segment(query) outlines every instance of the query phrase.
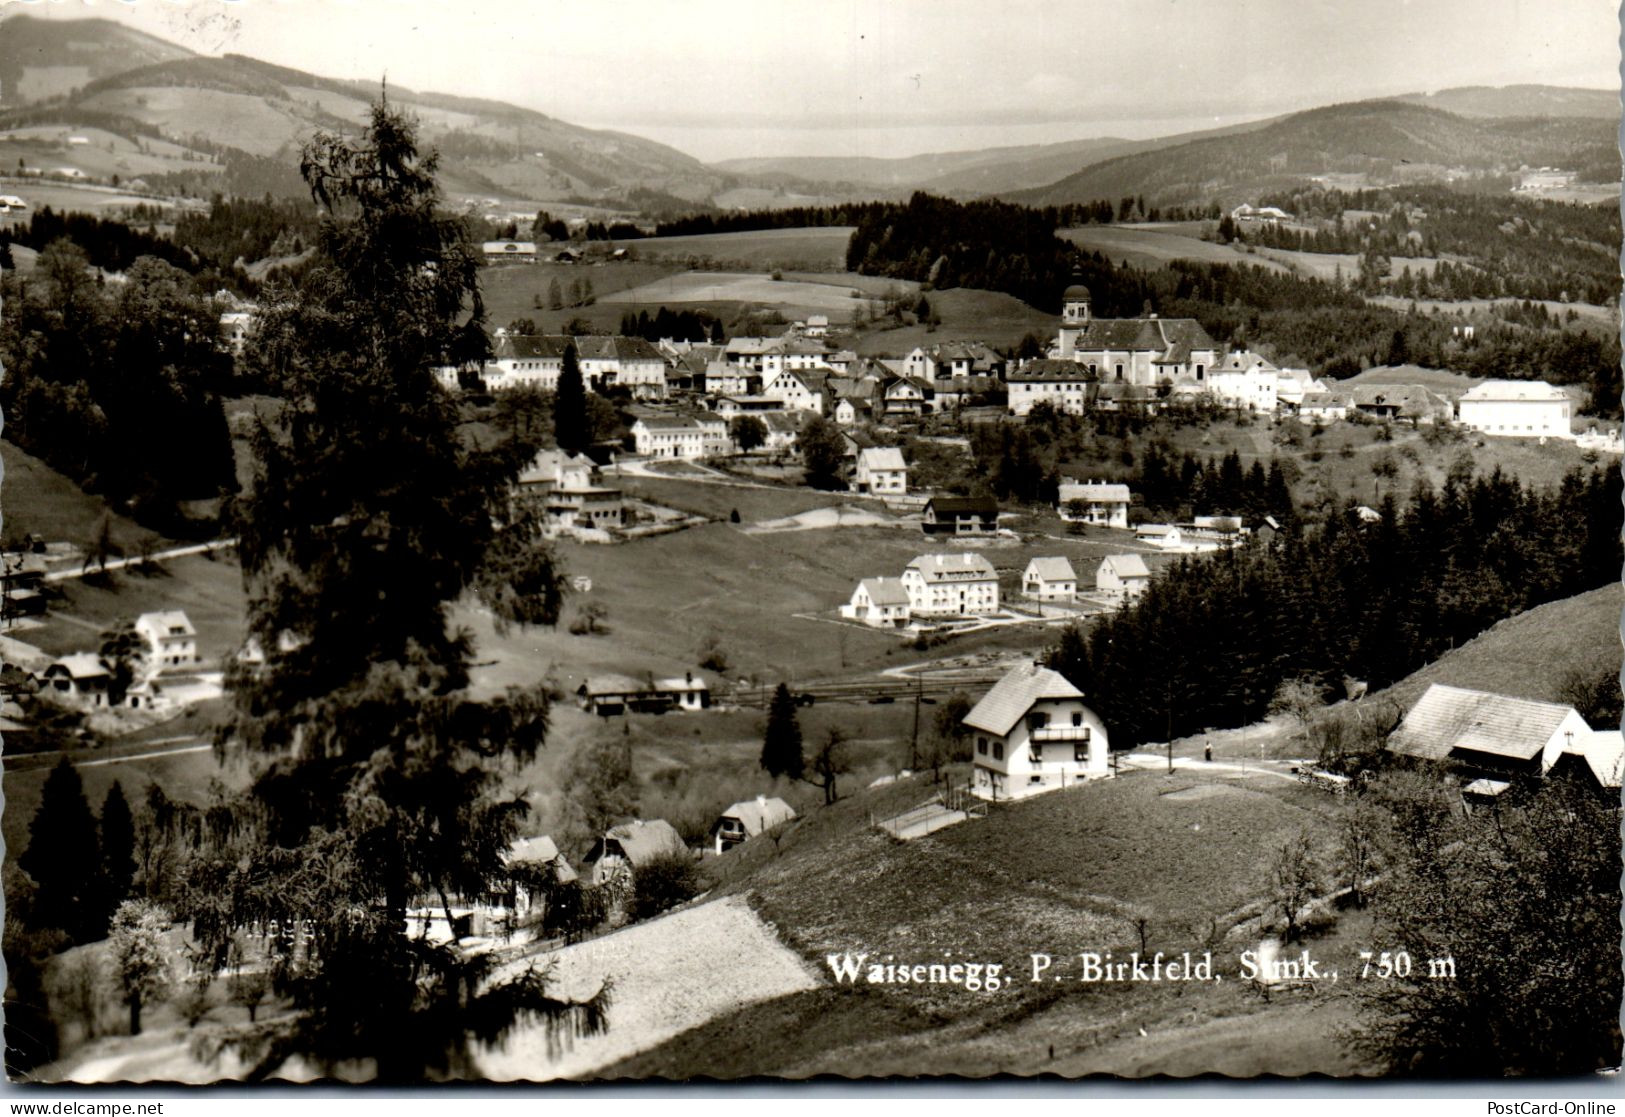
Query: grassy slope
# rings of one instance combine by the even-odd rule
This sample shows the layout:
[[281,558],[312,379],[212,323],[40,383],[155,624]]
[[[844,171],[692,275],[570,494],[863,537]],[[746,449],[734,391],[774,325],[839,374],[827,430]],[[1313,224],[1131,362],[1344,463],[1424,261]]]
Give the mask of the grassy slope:
[[1433,682],[1547,701],[1559,701],[1564,676],[1571,670],[1606,663],[1618,667],[1621,662],[1621,610],[1625,603],[1625,591],[1617,584],[1541,606],[1506,620],[1387,689],[1367,697],[1366,701],[1390,699],[1407,710]]
[[1013,347],[1029,332],[1047,340],[1055,333],[1055,317],[1036,310],[1010,295],[985,290],[956,288],[930,292],[927,296],[933,311],[943,323],[933,330],[921,325],[879,330],[866,334],[854,348],[864,356],[889,356],[906,354],[916,346],[927,346],[953,340],[979,340],[998,348]]
[[[98,497],[86,493],[64,476],[8,441],[0,441],[0,459],[5,473],[0,484],[0,514],[3,518],[3,535],[8,538],[32,532],[40,534],[48,541],[66,541],[85,546],[93,540],[107,507]],[[112,535],[116,542],[128,549],[152,532],[123,517],[113,516]]]
[[[590,280],[596,298],[656,281],[679,270],[664,263],[635,261],[576,265],[549,263],[492,266],[481,271],[481,288],[489,321],[493,326],[505,326],[516,319],[531,318],[543,332],[557,332],[567,320],[579,316],[594,321],[606,311],[609,322],[616,326],[625,308],[577,307],[551,311],[546,309],[550,285],[556,279],[566,300],[573,282]],[[537,309],[533,303],[539,297],[544,309]],[[543,244],[538,249],[544,252],[551,246]]]
[[[776,848],[751,844],[712,863],[722,892],[748,891],[759,911],[822,973],[828,952],[861,951],[909,962],[942,959],[1002,963],[1015,982],[996,995],[945,987],[827,987],[776,1001],[700,1028],[610,1069],[613,1074],[683,1076],[1033,1073],[1065,1067],[1047,1058],[1078,1060],[1144,1028],[1156,1034],[1236,1016],[1245,1017],[1225,1034],[1257,1071],[1349,1073],[1355,1068],[1327,1034],[1342,1018],[1334,989],[1313,997],[1313,1011],[1297,1022],[1298,1045],[1286,1063],[1248,1040],[1259,1012],[1274,1013],[1234,979],[1245,937],[1214,946],[1219,985],[1088,985],[1029,982],[1031,952],[1065,955],[1082,949],[1126,951],[1139,947],[1135,918],[1145,916],[1150,949],[1202,951],[1216,919],[1221,933],[1262,889],[1265,869],[1279,843],[1306,826],[1328,842],[1330,799],[1282,781],[1239,783],[1137,772],[1117,780],[994,808],[989,816],[907,844],[893,842],[866,825],[928,797],[923,779],[873,791],[812,814]],[[1122,1052],[1068,1072],[1195,1073],[1215,1066],[1177,1062],[1178,1043],[1158,1066],[1137,1065]],[[1357,947],[1340,934],[1316,946],[1316,953],[1343,963]]]
[[718,260],[743,261],[763,269],[775,267],[817,271],[844,270],[846,249],[852,227],[811,227],[640,239],[635,241],[616,242],[616,246],[634,250],[642,261],[656,259],[685,260],[691,257],[710,257]]
[[100,631],[122,620],[134,620],[140,613],[170,609],[184,610],[198,632],[199,652],[207,665],[217,664],[220,658],[240,646],[245,630],[245,604],[240,567],[232,557],[195,555],[165,561],[153,575],[121,571],[91,582],[73,578],[55,585],[62,595],[52,604],[48,624],[20,633],[18,637],[54,655],[94,648]]

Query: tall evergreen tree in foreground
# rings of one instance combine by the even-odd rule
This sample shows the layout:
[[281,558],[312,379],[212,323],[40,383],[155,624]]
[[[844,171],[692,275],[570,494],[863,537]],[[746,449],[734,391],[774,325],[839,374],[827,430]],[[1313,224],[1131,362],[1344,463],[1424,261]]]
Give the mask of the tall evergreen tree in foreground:
[[490,891],[506,880],[502,859],[527,805],[499,794],[497,763],[530,758],[543,743],[549,707],[539,687],[478,701],[468,695],[471,636],[449,626],[448,609],[471,591],[504,623],[556,623],[562,575],[523,509],[507,496],[524,461],[523,448],[470,449],[458,439],[456,402],[436,384],[432,369],[476,357],[483,338],[477,255],[460,221],[441,210],[433,156],[419,156],[413,123],[381,101],[362,140],[320,135],[305,148],[301,170],[324,214],[315,255],[297,290],[283,290],[264,309],[262,335],[287,405],[255,434],[256,477],[237,514],[251,629],[268,662],[229,678],[236,713],[221,742],[239,742],[260,761],[249,795],[210,817],[182,912],[218,963],[227,959],[235,933],[272,920],[301,927],[300,941],[278,949],[275,968],[296,1013],[223,1038],[263,1076],[297,1053],[322,1068],[359,1061],[387,1082],[472,1073],[475,1044],[501,1041],[517,1026],[540,1023],[553,1041],[603,1030],[606,996],[575,1004],[550,997],[538,970],[493,982],[487,964],[408,933],[407,908]]
[[101,901],[100,852],[98,848],[96,823],[77,769],[64,757],[45,780],[41,801],[29,829],[29,842],[17,863],[38,885],[34,900],[35,929],[57,929],[65,932],[74,943],[81,943],[100,938],[105,931],[107,913]]

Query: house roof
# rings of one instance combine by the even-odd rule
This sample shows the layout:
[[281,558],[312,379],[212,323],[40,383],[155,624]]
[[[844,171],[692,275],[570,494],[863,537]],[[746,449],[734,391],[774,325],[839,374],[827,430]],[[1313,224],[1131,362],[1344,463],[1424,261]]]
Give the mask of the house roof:
[[140,614],[137,620],[137,625],[143,627],[149,626],[154,628],[162,635],[179,635],[190,636],[195,635],[195,630],[184,611],[175,610]]
[[976,515],[985,518],[996,518],[998,514],[998,503],[993,497],[968,497],[936,496],[929,499],[925,510],[927,514],[937,518],[945,516]]
[[719,815],[718,823],[725,819],[736,819],[741,823],[748,836],[755,836],[796,817],[796,812],[781,798],[769,798],[760,795],[754,799],[738,802],[729,807]]
[[1460,397],[1461,402],[1519,401],[1565,401],[1569,398],[1562,389],[1542,381],[1489,380],[1472,388]]
[[644,693],[651,689],[648,683],[624,674],[604,674],[588,677],[577,690],[578,694],[592,698],[603,696]]
[[709,686],[704,679],[696,675],[691,675],[683,677],[672,677],[655,680],[655,688],[662,692],[702,693],[709,691]]
[[681,856],[687,854],[687,847],[674,827],[664,820],[636,820],[612,828],[593,852],[599,852],[608,841],[616,842],[627,859],[635,866],[665,856]]
[[1622,770],[1625,766],[1625,738],[1619,730],[1594,731],[1579,744],[1564,750],[1581,755],[1600,786],[1605,789],[1618,790],[1622,782]]
[[713,428],[727,425],[721,418],[713,416],[689,415],[647,415],[636,420],[650,430],[672,430]]
[[1174,525],[1145,523],[1140,525],[1135,529],[1138,536],[1159,537],[1173,534],[1177,531]]
[[518,839],[513,842],[504,856],[504,860],[509,864],[528,862],[551,862],[560,857],[560,851],[550,836],[540,836]]
[[906,470],[907,466],[900,448],[894,447],[873,447],[861,451],[858,458],[858,467],[873,470]]
[[1058,490],[1058,502],[1064,504],[1074,500],[1096,503],[1115,503],[1128,504],[1131,500],[1130,487],[1126,484],[1112,483],[1062,483]]
[[106,677],[109,673],[94,653],[83,652],[67,655],[55,661],[50,667],[64,667],[70,677],[75,680]]
[[1526,760],[1537,756],[1566,719],[1575,713],[1569,706],[1441,685],[1433,683],[1412,708],[1387,745],[1391,751],[1427,759],[1443,759],[1456,749]]
[[1451,408],[1450,402],[1420,385],[1370,385],[1353,385],[1352,399],[1356,407],[1395,407],[1398,417],[1410,417],[1441,412],[1449,412]]
[[1006,673],[963,719],[965,725],[1003,736],[1040,700],[1082,698],[1082,692],[1056,671],[1033,664],[1023,664]]
[[536,484],[558,481],[562,470],[592,470],[594,463],[584,455],[560,449],[542,449],[518,477],[519,484]]
[[1166,352],[1178,345],[1188,350],[1214,350],[1219,347],[1195,319],[1140,318],[1136,319],[1091,319],[1083,328],[1074,342],[1074,350],[1112,350]]
[[1111,569],[1119,579],[1137,578],[1149,578],[1151,572],[1140,555],[1131,553],[1106,556],[1102,561],[1102,565]]
[[1034,557],[1028,564],[1027,573],[1035,575],[1043,581],[1076,581],[1076,575],[1068,559],[1064,557]]
[[1036,382],[1089,381],[1095,379],[1084,365],[1072,360],[1044,358],[1032,360],[1008,373],[1007,379],[1012,382]]
[[988,559],[981,555],[973,553],[951,554],[938,553],[917,556],[904,568],[917,570],[927,582],[945,578],[953,575],[970,574],[989,579],[996,578],[996,572]]
[[878,606],[905,606],[909,604],[909,597],[899,578],[878,577],[862,580],[860,584],[867,592],[872,603]]

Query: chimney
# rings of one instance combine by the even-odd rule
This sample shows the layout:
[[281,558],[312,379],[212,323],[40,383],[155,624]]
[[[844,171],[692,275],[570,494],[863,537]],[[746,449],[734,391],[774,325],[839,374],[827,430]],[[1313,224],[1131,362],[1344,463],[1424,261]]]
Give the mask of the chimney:
[[766,798],[765,794],[758,794],[757,799],[758,804],[765,807],[766,803]]
[[693,675],[691,670],[685,672],[685,682],[689,684],[693,684]]

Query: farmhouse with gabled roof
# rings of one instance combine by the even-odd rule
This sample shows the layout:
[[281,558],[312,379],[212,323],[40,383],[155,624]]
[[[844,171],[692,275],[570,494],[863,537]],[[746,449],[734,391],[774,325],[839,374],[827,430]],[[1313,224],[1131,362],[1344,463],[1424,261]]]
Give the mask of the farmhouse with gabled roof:
[[1035,664],[1022,664],[1005,675],[964,718],[964,725],[975,735],[972,792],[980,797],[994,800],[1017,799],[1109,775],[1107,730],[1098,716],[1084,704],[1082,692],[1059,673]]

